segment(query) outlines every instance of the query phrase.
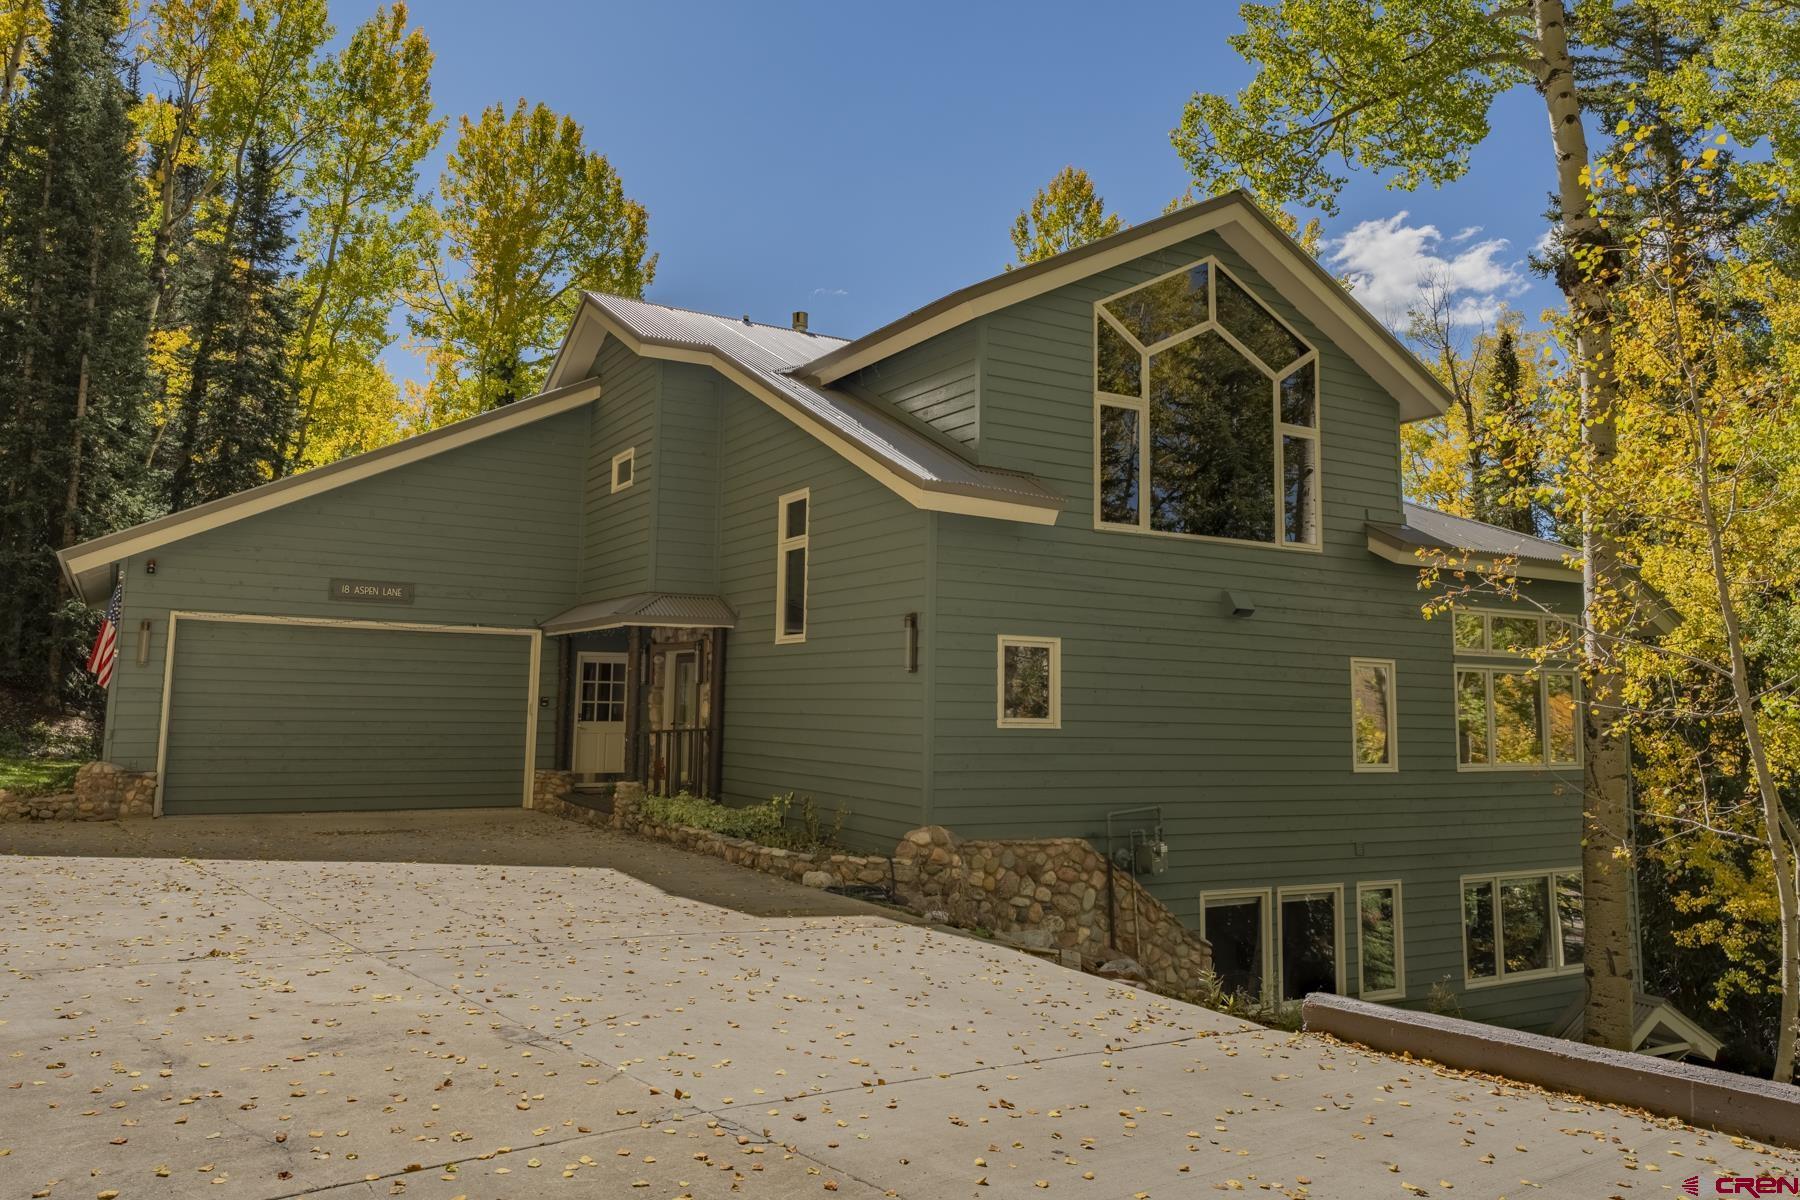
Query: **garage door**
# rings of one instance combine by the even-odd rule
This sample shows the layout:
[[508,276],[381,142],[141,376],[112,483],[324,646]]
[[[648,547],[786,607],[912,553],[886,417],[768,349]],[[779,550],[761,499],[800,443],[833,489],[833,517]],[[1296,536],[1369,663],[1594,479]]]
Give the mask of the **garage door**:
[[163,812],[173,814],[414,809],[521,805],[523,792],[530,637],[357,627],[209,621],[183,616],[176,629],[164,773]]

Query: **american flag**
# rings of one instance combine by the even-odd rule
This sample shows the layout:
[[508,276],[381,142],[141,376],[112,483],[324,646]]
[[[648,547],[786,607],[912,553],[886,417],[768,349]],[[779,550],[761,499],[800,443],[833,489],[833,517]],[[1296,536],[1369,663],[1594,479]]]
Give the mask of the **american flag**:
[[116,657],[119,623],[122,600],[122,585],[115,588],[106,610],[85,668],[95,677],[99,687],[105,688],[109,685]]

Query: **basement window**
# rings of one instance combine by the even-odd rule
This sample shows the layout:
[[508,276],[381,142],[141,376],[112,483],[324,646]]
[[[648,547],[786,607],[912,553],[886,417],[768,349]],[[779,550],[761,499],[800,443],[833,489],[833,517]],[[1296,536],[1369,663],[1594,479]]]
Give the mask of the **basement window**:
[[1575,868],[1554,871],[1464,878],[1462,882],[1464,929],[1465,982],[1474,986],[1561,974],[1580,970],[1586,946],[1580,872]]

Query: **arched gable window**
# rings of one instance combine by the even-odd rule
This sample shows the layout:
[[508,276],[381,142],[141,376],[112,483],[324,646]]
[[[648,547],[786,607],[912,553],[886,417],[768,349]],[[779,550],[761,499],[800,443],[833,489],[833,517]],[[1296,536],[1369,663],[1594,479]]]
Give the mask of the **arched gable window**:
[[1096,527],[1317,549],[1319,542],[1319,441],[1317,352],[1210,257],[1095,304]]

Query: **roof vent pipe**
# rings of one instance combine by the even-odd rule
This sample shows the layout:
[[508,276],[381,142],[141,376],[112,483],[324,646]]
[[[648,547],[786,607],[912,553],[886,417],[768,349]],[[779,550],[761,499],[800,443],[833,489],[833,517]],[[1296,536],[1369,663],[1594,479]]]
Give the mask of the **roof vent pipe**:
[[804,332],[808,331],[808,318],[809,314],[803,310],[795,310],[792,315],[792,327],[795,331]]

